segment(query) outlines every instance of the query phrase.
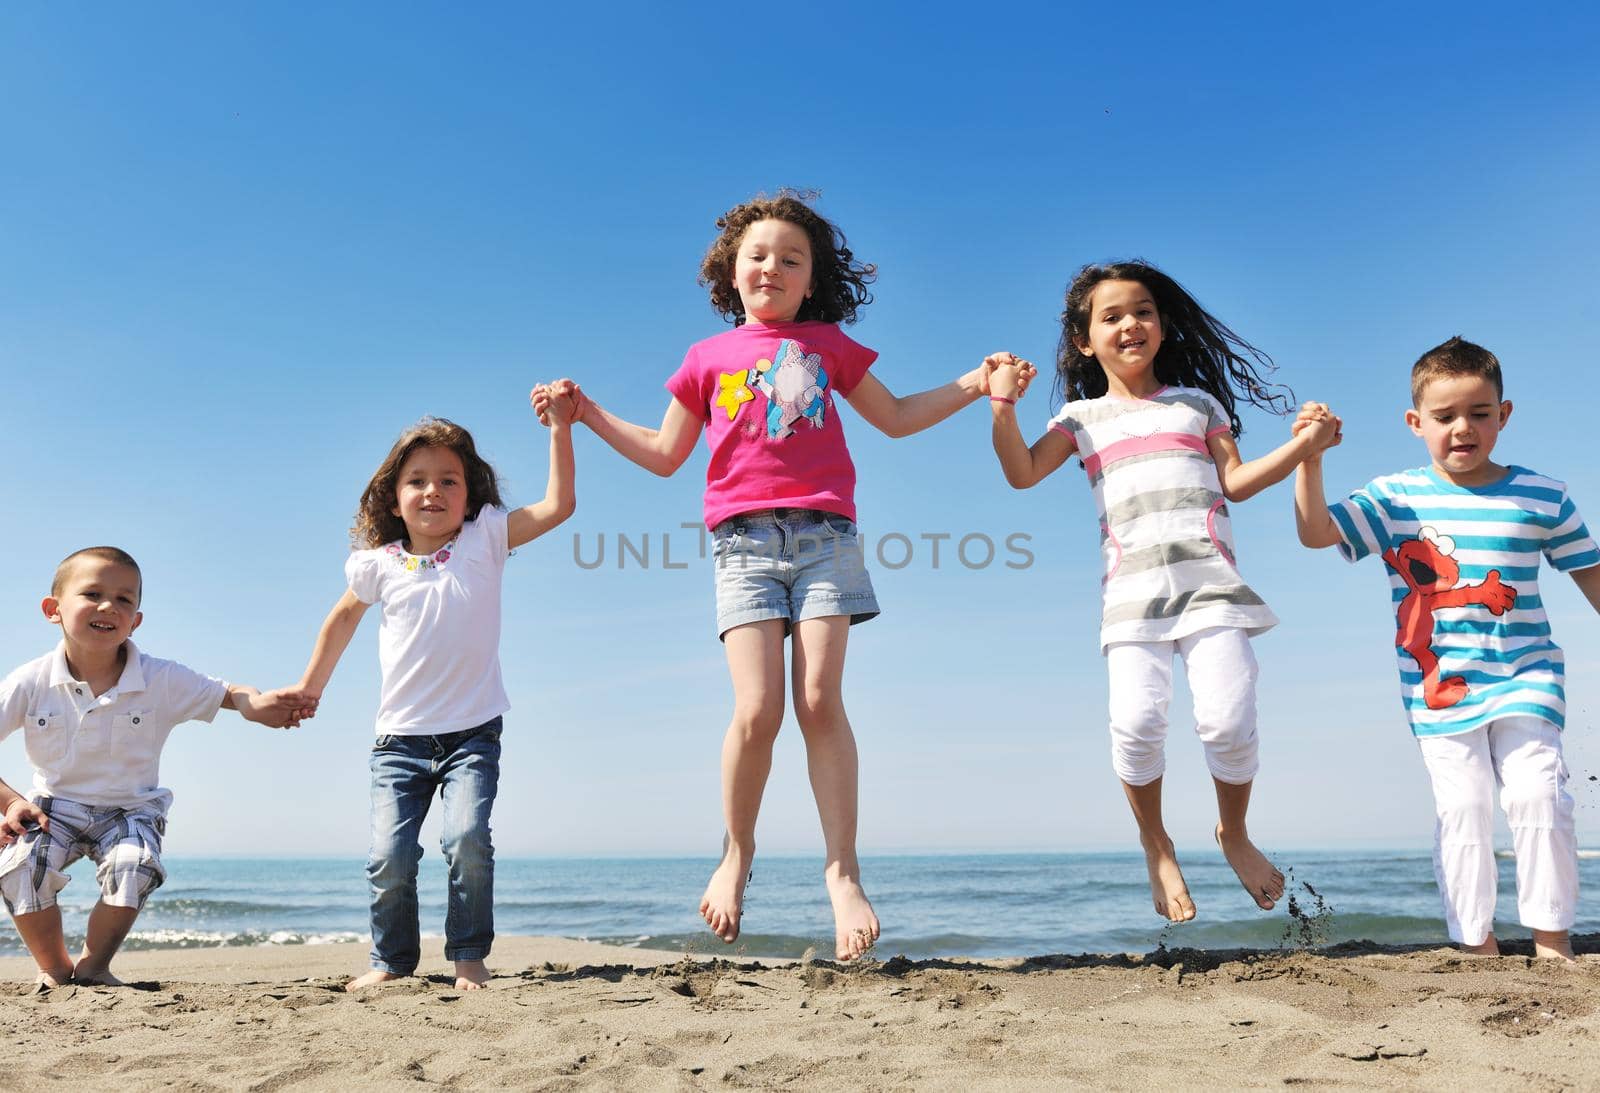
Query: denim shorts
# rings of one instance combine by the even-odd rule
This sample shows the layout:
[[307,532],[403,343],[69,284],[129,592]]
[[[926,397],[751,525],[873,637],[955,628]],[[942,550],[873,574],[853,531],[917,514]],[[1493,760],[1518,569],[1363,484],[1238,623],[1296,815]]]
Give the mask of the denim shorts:
[[879,615],[879,607],[864,562],[864,553],[855,523],[842,515],[810,509],[780,508],[740,514],[719,523],[713,530],[718,637],[737,626],[770,619],[784,619],[786,636],[797,622],[811,618],[848,615],[852,625]]

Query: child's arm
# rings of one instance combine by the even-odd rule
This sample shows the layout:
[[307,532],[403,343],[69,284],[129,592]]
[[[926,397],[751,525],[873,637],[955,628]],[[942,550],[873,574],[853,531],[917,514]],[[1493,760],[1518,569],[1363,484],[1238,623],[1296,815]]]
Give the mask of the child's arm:
[[[898,398],[869,371],[845,398],[865,420],[890,437],[900,438],[925,430],[990,392],[990,377],[996,366],[996,355],[988,358],[977,368],[942,386]],[[1032,365],[1012,358],[1021,367],[1018,374],[1020,387],[1010,398],[1021,397],[1033,376]]]
[[347,589],[326,618],[319,631],[311,658],[297,686],[293,688],[314,705],[319,700],[342,654],[348,645],[369,605],[358,598],[351,589]]
[[226,694],[222,702],[222,708],[236,710],[244,719],[273,728],[296,728],[302,719],[313,716],[318,699],[297,689],[283,688],[263,693],[250,686],[228,684]]
[[0,846],[5,846],[19,838],[31,827],[35,826],[48,833],[49,827],[48,815],[4,782],[0,780],[0,815]]
[[[588,398],[571,379],[562,379],[549,386],[550,397],[570,394],[576,402],[572,422],[584,424],[617,452],[642,467],[662,477],[669,477],[679,469],[693,450],[704,424],[675,397],[670,402],[659,429],[651,429],[624,421]],[[549,399],[539,399],[537,389],[533,408],[543,418],[547,412]]]
[[1075,450],[1071,438],[1054,429],[1048,430],[1030,449],[1022,437],[1015,410],[1015,400],[1025,395],[1026,382],[1017,365],[1017,359],[1002,352],[986,358],[985,363],[991,370],[990,378],[993,446],[1008,484],[1017,489],[1029,488],[1059,468]]
[[1592,566],[1571,571],[1571,577],[1597,612],[1600,612],[1600,566]]
[[1300,542],[1307,547],[1318,549],[1337,545],[1342,538],[1326,501],[1322,473],[1322,456],[1320,452],[1307,457],[1297,467],[1294,500],[1297,532]]
[[1315,450],[1298,465],[1295,486],[1295,509],[1297,533],[1302,545],[1316,549],[1338,545],[1342,537],[1326,502],[1322,471],[1322,459],[1326,449],[1339,443],[1338,420],[1319,404],[1306,403],[1291,429],[1296,438],[1309,434],[1313,437],[1313,443],[1322,442],[1324,446]]
[[1325,405],[1308,403],[1301,411],[1302,417],[1313,415],[1311,424],[1304,426],[1297,420],[1295,433],[1289,441],[1266,455],[1248,462],[1243,461],[1233,437],[1223,432],[1209,438],[1207,444],[1217,469],[1224,496],[1229,501],[1242,501],[1283,480],[1306,458],[1336,444],[1341,440],[1339,419],[1328,411]]
[[[552,395],[547,387],[541,385],[534,388],[529,398],[538,413],[541,400],[544,408],[539,418],[551,429],[550,468],[546,494],[543,500],[509,512],[507,523],[508,547],[513,549],[527,543],[553,529],[571,516],[576,507],[574,457],[570,425],[576,410],[576,398],[570,393]],[[547,396],[543,400],[539,398],[542,392]]]

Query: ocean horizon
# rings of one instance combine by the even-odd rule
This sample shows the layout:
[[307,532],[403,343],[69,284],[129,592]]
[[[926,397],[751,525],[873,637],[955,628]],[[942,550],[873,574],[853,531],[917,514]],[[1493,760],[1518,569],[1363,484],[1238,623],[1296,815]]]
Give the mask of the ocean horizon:
[[[1143,952],[1167,948],[1305,948],[1361,939],[1384,944],[1448,943],[1429,850],[1282,850],[1271,855],[1290,879],[1285,897],[1271,913],[1256,910],[1217,851],[1185,854],[1184,871],[1200,913],[1192,923],[1168,925],[1151,908],[1142,855],[1130,852],[893,854],[863,857],[863,880],[885,927],[875,956],[996,958],[1060,953]],[[832,925],[819,856],[771,855],[758,859],[747,893],[743,936],[729,947],[708,933],[696,912],[699,896],[715,862],[707,857],[571,857],[503,858],[496,861],[496,930],[500,935],[544,935],[707,956],[790,959],[832,956]],[[306,945],[368,940],[364,860],[347,858],[171,858],[167,883],[150,898],[125,946],[127,950]],[[60,898],[68,940],[77,945],[97,894],[91,862],[79,862]],[[425,855],[418,875],[423,936],[441,936],[445,901],[444,864],[436,851]],[[1496,933],[1505,939],[1529,936],[1515,921],[1515,878],[1508,852],[1502,852]],[[1580,885],[1591,892],[1600,881],[1600,850],[1580,851]],[[1600,932],[1600,907],[1581,899],[1575,933]],[[0,934],[0,956],[26,955],[10,923]]]

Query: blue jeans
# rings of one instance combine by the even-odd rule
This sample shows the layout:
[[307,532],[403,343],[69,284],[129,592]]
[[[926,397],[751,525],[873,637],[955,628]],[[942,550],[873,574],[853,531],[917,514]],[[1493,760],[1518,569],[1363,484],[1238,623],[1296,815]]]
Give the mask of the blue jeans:
[[444,808],[441,847],[449,869],[445,956],[449,960],[482,960],[488,956],[493,939],[493,851],[489,821],[498,783],[502,719],[497,717],[475,728],[445,735],[380,735],[371,753],[371,848],[366,870],[370,888],[373,968],[402,976],[412,975],[421,959],[416,878],[422,851],[418,837],[436,789]]

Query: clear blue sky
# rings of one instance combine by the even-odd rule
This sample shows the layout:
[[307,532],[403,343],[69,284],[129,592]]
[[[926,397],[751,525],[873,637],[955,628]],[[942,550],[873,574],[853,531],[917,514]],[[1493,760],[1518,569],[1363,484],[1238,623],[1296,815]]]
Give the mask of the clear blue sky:
[[[1600,479],[1582,386],[1595,356],[1600,16],[1577,4],[1531,14],[1497,5],[943,7],[821,3],[790,10],[651,5],[163,5],[10,5],[0,13],[0,432],[11,536],[0,585],[0,666],[16,666],[56,641],[36,606],[61,555],[94,542],[126,546],[147,572],[143,648],[263,688],[296,680],[322,616],[341,591],[347,529],[360,490],[399,429],[429,412],[467,424],[523,503],[543,494],[548,442],[525,406],[531,383],[569,374],[624,417],[654,423],[686,345],[723,328],[694,277],[720,211],[764,188],[814,186],[860,256],[881,266],[875,301],[851,334],[882,352],[875,372],[898,394],[944,383],[999,347],[1051,360],[1062,288],[1080,263],[1135,254],[1155,260],[1281,365],[1279,379],[1345,414],[1347,440],[1327,464],[1332,491],[1425,459],[1401,421],[1411,360],[1456,332],[1499,353],[1517,409],[1496,456],[1566,478],[1592,525],[1600,524]],[[916,541],[910,565],[872,570],[885,615],[853,632],[845,694],[863,753],[862,848],[1131,848],[1134,829],[1108,764],[1095,508],[1075,465],[1025,494],[1003,485],[980,405],[925,434],[891,443],[845,409],[869,550],[889,531]],[[660,481],[578,431],[579,514],[509,562],[502,657],[512,700],[495,832],[503,853],[715,853],[720,830],[717,753],[731,703],[705,562],[694,556],[705,455]],[[1235,508],[1241,567],[1283,620],[1259,642],[1264,753],[1251,827],[1267,847],[1429,841],[1429,794],[1400,709],[1383,572],[1297,546],[1287,485]],[[223,714],[174,733],[162,771],[175,793],[170,852],[364,852],[368,750],[377,695],[376,618],[367,619],[313,723],[282,736]],[[1585,843],[1596,840],[1600,625],[1566,578],[1546,573],[1545,596],[1570,665],[1568,749]],[[782,735],[759,836],[766,851],[821,848],[793,720]],[[1168,812],[1179,845],[1205,845],[1215,807],[1181,694],[1169,749]],[[1031,535],[1032,567],[966,570],[922,535]],[[1248,457],[1280,442],[1287,424],[1252,412],[1240,445]],[[616,534],[652,538],[652,567],[616,568]],[[28,782],[20,734],[0,745],[0,777]],[[1052,408],[1043,383],[1020,410],[1031,438]],[[590,558],[605,534],[608,564],[591,571],[574,564],[574,534]],[[660,567],[663,533],[687,569]]]

